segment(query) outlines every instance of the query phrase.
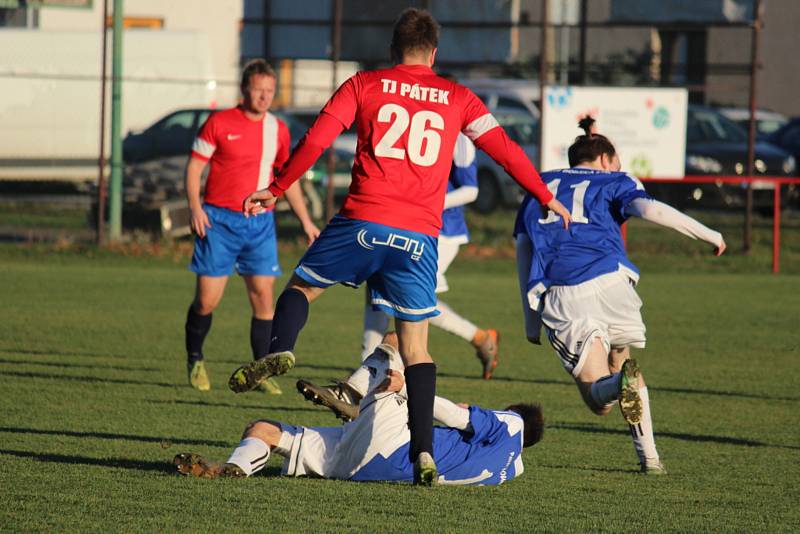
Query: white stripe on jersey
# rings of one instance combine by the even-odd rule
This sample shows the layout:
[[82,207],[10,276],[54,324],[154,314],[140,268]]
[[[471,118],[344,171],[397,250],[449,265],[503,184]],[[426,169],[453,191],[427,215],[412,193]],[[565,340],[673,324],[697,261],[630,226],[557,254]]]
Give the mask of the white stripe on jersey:
[[211,158],[216,149],[216,146],[201,138],[197,136],[193,144],[192,150],[203,156],[207,158]]
[[453,158],[455,166],[463,168],[471,166],[474,163],[476,155],[476,150],[474,145],[463,133],[459,133],[454,149],[454,156]]
[[276,117],[270,113],[267,112],[263,120],[262,145],[262,155],[260,163],[257,189],[263,189],[270,185],[270,179],[272,175],[272,169],[277,151],[278,137],[278,125]]
[[466,125],[468,126],[462,131],[470,140],[474,141],[482,135],[495,127],[499,126],[498,122],[491,113],[488,113]]

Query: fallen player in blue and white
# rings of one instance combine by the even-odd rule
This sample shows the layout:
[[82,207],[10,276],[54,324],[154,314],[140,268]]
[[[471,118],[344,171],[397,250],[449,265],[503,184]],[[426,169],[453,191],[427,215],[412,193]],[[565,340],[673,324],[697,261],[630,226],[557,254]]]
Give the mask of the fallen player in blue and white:
[[[351,422],[339,427],[305,427],[267,420],[258,420],[248,425],[240,443],[224,464],[211,462],[194,453],[177,454],[174,461],[179,473],[203,478],[232,477],[248,477],[263,469],[273,452],[285,457],[281,474],[289,476],[311,476],[343,480],[413,482],[413,467],[408,454],[410,438],[407,403],[402,363],[393,334],[388,334],[383,342],[347,380],[358,388],[366,386],[366,393],[360,403],[360,414]],[[523,473],[522,449],[538,442],[543,434],[543,418],[539,405],[518,404],[499,411],[486,410],[476,406],[458,405],[440,397],[435,397],[434,418],[446,426],[433,428],[434,459],[438,468],[438,484],[498,485]]]

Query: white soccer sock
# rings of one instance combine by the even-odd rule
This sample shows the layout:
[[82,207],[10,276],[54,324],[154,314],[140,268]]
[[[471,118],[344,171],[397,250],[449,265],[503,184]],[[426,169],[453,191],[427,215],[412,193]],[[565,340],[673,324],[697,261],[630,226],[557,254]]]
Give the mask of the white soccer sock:
[[592,384],[591,389],[591,395],[598,406],[605,406],[612,403],[618,399],[620,391],[620,387],[621,373],[616,373],[599,379]]
[[262,469],[266,464],[269,458],[270,450],[267,444],[259,438],[248,437],[250,438],[244,438],[232,453],[226,463],[234,464],[241,468],[247,476],[249,476]]
[[439,300],[437,303],[437,309],[440,313],[440,315],[430,318],[429,322],[435,326],[460,337],[470,342],[474,339],[478,327],[452,310],[447,304]]
[[657,463],[659,459],[655,444],[649,402],[648,390],[647,387],[643,387],[638,390],[642,404],[642,417],[640,423],[636,425],[629,425],[635,449],[641,463]]
[[381,342],[388,329],[390,319],[388,315],[381,311],[373,309],[371,304],[367,303],[365,307],[361,358],[362,362],[372,354],[375,349]]

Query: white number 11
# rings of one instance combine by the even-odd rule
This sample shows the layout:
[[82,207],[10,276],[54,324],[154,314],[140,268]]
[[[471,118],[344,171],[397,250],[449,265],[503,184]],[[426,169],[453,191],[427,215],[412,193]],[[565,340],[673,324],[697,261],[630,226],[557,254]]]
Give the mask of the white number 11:
[[[584,201],[587,188],[591,184],[588,179],[577,184],[570,186],[574,191],[571,212],[572,223],[579,223],[586,224],[590,222],[584,214]],[[541,224],[547,224],[554,223],[562,219],[554,211],[549,211],[547,217],[538,221]],[[547,187],[554,197],[557,196],[557,192],[561,179],[556,179],[549,183]]]

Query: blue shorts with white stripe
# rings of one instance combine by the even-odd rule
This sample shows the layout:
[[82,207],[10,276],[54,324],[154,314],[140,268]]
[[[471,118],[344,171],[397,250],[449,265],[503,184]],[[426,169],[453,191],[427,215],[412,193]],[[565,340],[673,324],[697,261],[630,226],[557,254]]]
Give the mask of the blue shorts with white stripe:
[[366,280],[373,307],[403,320],[418,321],[438,315],[435,292],[438,255],[436,238],[423,234],[366,221],[357,220],[337,215],[330,222],[301,259],[294,273],[313,286],[326,287],[339,283],[352,287],[357,287]]

